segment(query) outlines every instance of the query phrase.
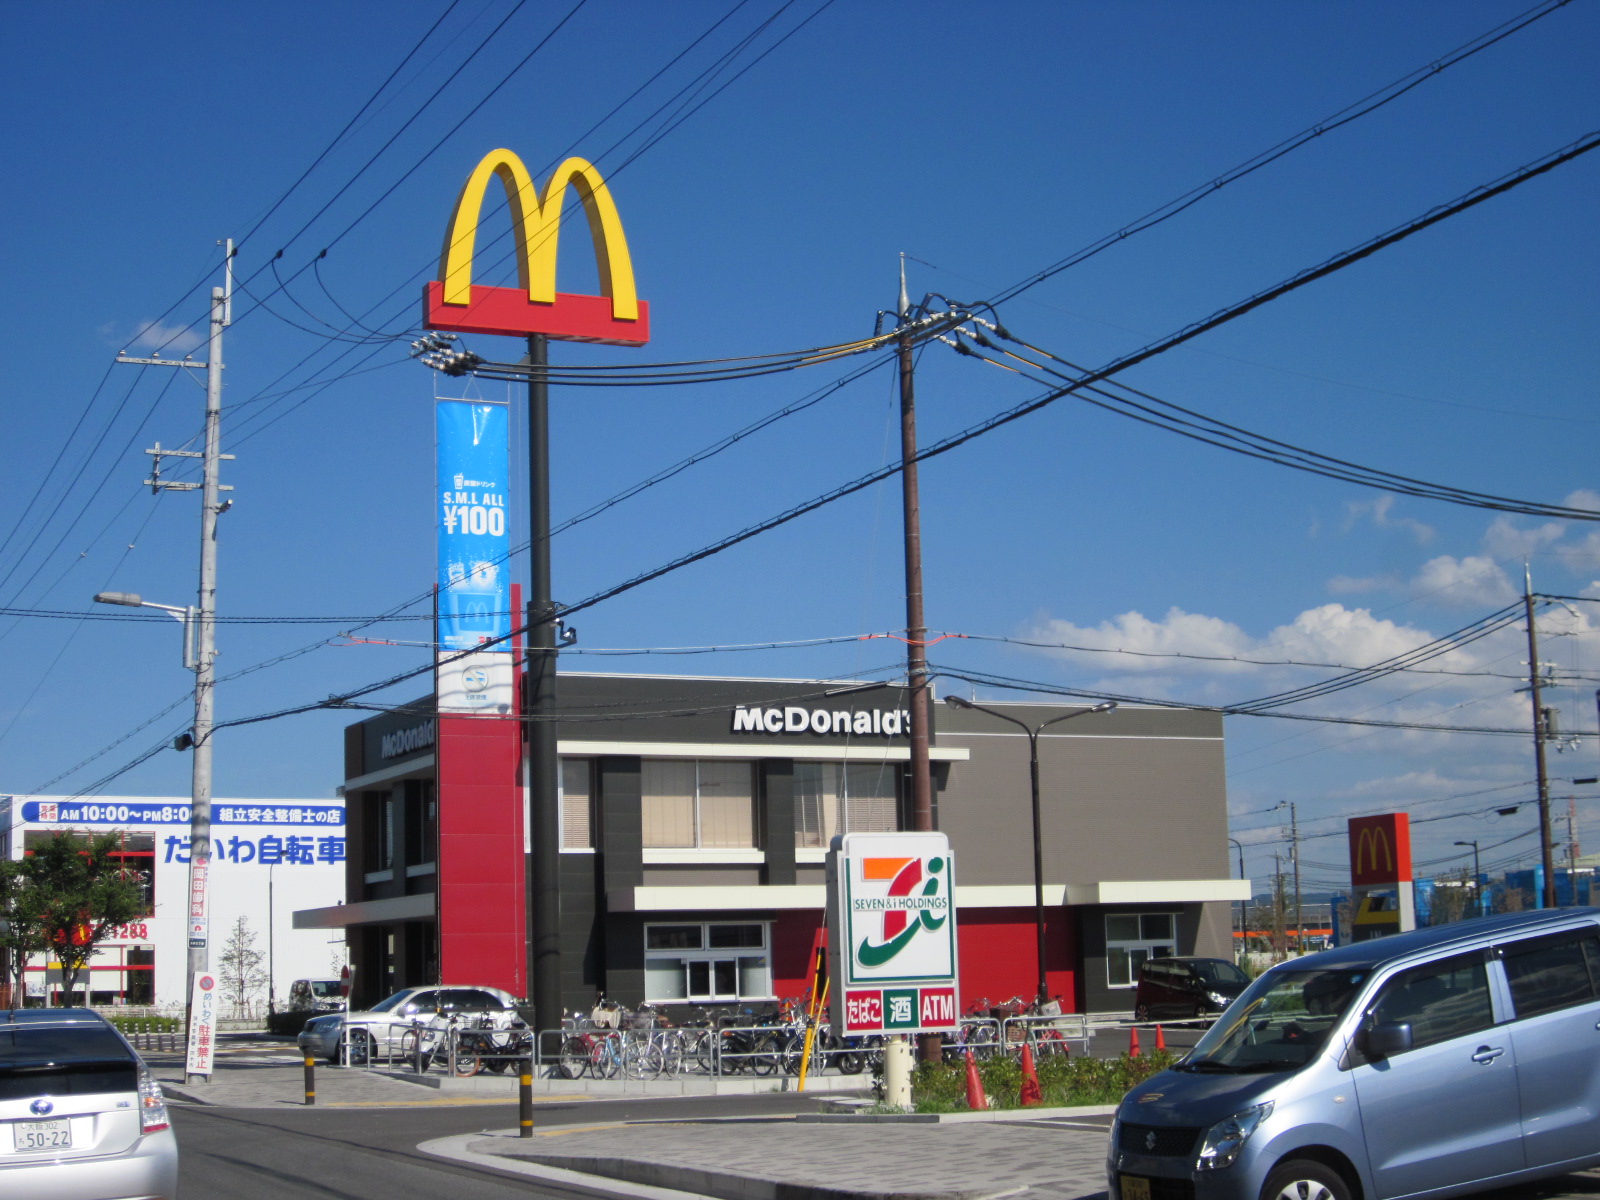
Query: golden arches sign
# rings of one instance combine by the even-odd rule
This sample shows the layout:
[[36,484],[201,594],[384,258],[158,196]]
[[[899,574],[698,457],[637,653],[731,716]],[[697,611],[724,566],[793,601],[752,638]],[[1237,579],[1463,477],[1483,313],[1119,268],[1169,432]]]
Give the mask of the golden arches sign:
[[[456,202],[441,254],[439,279],[425,285],[424,326],[442,330],[519,335],[539,333],[558,339],[633,345],[649,341],[648,305],[638,299],[631,258],[616,205],[598,169],[582,158],[569,158],[558,167],[541,193],[518,155],[506,148],[487,154],[472,171]],[[518,265],[518,288],[490,287],[472,282],[478,226],[485,194],[492,178],[499,178],[508,198]],[[573,295],[555,291],[561,214],[568,186],[575,187],[588,221],[603,296]]]

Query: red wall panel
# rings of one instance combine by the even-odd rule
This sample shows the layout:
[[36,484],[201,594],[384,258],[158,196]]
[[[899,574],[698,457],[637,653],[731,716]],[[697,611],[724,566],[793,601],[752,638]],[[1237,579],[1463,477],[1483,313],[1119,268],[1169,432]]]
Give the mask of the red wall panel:
[[521,723],[490,716],[439,716],[436,743],[439,813],[438,888],[441,983],[450,984],[486,984],[503,988],[520,998],[527,995],[522,793],[520,785]]

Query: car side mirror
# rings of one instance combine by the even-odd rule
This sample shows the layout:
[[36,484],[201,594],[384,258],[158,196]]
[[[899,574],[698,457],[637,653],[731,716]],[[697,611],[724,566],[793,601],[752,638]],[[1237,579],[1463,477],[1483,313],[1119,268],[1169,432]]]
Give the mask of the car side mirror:
[[1413,1028],[1409,1022],[1379,1024],[1366,1032],[1365,1049],[1369,1058],[1380,1060],[1408,1052],[1414,1048]]

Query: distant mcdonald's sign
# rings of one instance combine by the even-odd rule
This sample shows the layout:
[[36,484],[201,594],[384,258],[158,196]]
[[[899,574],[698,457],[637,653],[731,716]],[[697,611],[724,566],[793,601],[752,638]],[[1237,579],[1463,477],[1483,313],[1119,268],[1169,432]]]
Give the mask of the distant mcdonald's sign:
[[[638,300],[631,259],[617,208],[601,175],[592,164],[575,156],[558,165],[541,194],[520,158],[508,149],[496,149],[483,158],[469,177],[458,198],[441,255],[439,278],[424,285],[424,326],[434,329],[511,335],[544,334],[555,339],[641,346],[650,340],[648,303]],[[519,287],[494,287],[472,283],[480,211],[491,178],[499,178],[506,192],[512,221]],[[587,217],[603,296],[557,293],[556,274],[561,213],[568,185],[575,187]]]
[[1349,819],[1348,827],[1352,884],[1358,886],[1404,882],[1412,880],[1412,871],[1408,813],[1392,813],[1379,816]]

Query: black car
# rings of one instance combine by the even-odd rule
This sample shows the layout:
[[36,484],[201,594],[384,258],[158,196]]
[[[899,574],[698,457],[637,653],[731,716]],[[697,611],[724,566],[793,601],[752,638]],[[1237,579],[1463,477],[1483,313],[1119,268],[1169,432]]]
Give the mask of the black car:
[[1195,1019],[1220,1013],[1249,985],[1249,978],[1234,964],[1221,959],[1190,957],[1149,958],[1141,966],[1134,999],[1134,1019],[1141,1022],[1159,1019]]

